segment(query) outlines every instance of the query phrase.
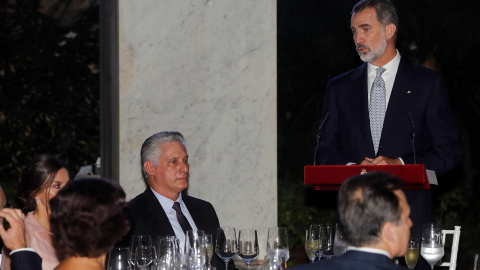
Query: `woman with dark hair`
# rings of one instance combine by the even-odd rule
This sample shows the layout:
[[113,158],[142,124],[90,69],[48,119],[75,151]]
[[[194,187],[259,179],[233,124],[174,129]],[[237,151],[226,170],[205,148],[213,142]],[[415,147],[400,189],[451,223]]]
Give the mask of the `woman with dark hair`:
[[[50,212],[50,208],[49,203],[66,184],[69,180],[69,175],[64,162],[50,155],[39,155],[33,159],[27,167],[22,172],[19,182],[19,197],[24,203],[23,211],[26,215],[25,222],[25,235],[27,247],[33,248],[38,253],[42,259],[42,269],[53,269],[59,263],[53,243],[54,236],[50,231],[50,224],[49,220]],[[2,253],[2,270],[10,270],[10,259],[8,255],[11,252],[4,249]]]
[[52,231],[56,236],[55,244],[59,257],[62,261],[55,270],[67,269],[71,270],[80,269],[101,270],[105,269],[105,263],[106,255],[112,248],[128,231],[130,227],[128,206],[125,200],[125,193],[118,183],[111,180],[103,179],[88,178],[72,181],[67,184],[50,203],[52,211],[50,218]]

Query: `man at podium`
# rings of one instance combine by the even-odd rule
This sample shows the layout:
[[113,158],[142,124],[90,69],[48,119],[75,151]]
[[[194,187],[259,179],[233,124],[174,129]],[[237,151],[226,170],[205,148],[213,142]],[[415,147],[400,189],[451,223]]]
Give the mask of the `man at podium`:
[[[318,129],[321,136],[315,158],[317,165],[344,165],[349,164],[380,165],[424,164],[427,169],[435,171],[437,175],[442,175],[453,167],[460,161],[462,154],[458,139],[456,125],[449,104],[448,95],[441,76],[431,70],[408,62],[402,58],[395,45],[398,26],[398,19],[395,7],[389,0],[362,0],[355,5],[351,13],[351,29],[356,50],[364,63],[356,68],[331,80],[328,85],[322,113],[322,126]],[[433,215],[430,190],[405,191],[409,203],[412,208],[411,218],[413,222],[412,236],[420,237],[423,224],[433,222]]]

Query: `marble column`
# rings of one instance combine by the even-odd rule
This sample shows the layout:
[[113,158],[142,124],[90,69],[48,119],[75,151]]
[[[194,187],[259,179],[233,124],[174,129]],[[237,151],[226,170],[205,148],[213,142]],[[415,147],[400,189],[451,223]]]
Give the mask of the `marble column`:
[[119,68],[119,131],[119,178],[130,199],[142,192],[146,187],[141,175],[140,148],[145,139],[156,132],[168,130],[180,131],[186,138],[191,172],[188,194],[211,202],[216,210],[222,226],[232,226],[238,229],[254,228],[259,231],[260,249],[264,255],[267,227],[277,226],[277,160],[276,79],[276,0],[245,0],[239,1],[213,0],[144,0],[140,1],[118,0]]

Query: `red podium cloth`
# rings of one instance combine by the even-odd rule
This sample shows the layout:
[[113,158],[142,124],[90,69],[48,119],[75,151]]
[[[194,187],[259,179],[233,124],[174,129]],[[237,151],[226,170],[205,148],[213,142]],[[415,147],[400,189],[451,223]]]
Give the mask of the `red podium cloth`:
[[360,165],[330,165],[308,166],[304,166],[304,184],[309,185],[314,185],[316,190],[338,190],[343,182],[350,177],[364,173],[375,171],[380,171],[387,172],[396,176],[403,180],[403,189],[408,190],[430,189],[430,187],[424,166],[425,165],[420,164],[415,165],[368,165],[364,166]]

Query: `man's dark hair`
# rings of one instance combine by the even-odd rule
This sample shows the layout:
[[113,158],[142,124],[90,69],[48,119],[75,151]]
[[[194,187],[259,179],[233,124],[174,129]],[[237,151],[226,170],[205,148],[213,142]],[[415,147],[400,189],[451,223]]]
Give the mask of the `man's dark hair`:
[[402,181],[398,178],[382,172],[374,172],[353,177],[344,182],[341,187],[339,193],[339,215],[343,233],[348,243],[356,247],[377,243],[380,239],[381,230],[383,225],[389,221],[397,224],[401,224],[401,216],[402,210],[400,206],[400,202],[394,191],[402,188]]
[[130,215],[129,208],[125,200],[125,193],[118,183],[112,180],[98,178],[87,178],[69,182],[50,202],[52,212],[50,218],[51,230],[55,237],[55,245],[58,257],[62,259],[73,256],[95,258],[107,253],[128,231],[130,227],[130,223],[129,219]]
[[393,3],[389,0],[361,0],[354,6],[351,12],[351,16],[368,8],[374,8],[376,11],[377,19],[382,25],[384,27],[392,22],[396,26],[396,30],[393,38],[394,38],[395,42],[397,38],[397,34],[399,27],[398,17],[396,9]]

